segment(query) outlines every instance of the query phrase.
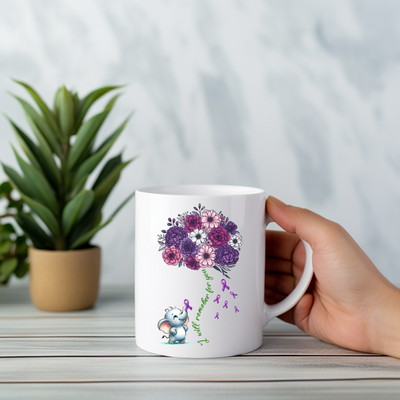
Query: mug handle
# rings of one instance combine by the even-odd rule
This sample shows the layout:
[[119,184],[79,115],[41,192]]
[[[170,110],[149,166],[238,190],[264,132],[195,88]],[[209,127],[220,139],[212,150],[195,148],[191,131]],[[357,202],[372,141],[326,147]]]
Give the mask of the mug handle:
[[[300,238],[303,243],[305,247],[306,253],[306,258],[304,270],[300,280],[294,289],[285,299],[278,303],[273,305],[269,305],[264,302],[263,319],[263,323],[264,327],[269,323],[271,319],[284,313],[289,310],[298,303],[308,288],[310,283],[313,276],[313,272],[312,257],[313,252],[310,245],[305,241],[301,238]],[[267,216],[266,226],[271,222],[274,222],[271,217]]]

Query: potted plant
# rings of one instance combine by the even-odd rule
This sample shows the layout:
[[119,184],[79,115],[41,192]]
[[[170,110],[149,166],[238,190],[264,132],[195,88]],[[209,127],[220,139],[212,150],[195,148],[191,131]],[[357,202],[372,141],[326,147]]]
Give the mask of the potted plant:
[[97,100],[109,92],[121,87],[111,86],[96,89],[81,99],[76,92],[67,90],[65,85],[58,89],[55,95],[53,109],[50,109],[33,88],[22,82],[14,81],[25,88],[36,104],[40,112],[20,97],[14,96],[22,106],[34,136],[35,141],[9,118],[8,119],[27,160],[23,159],[14,147],[13,150],[22,174],[3,164],[3,169],[15,189],[20,193],[22,201],[30,208],[33,218],[19,211],[14,218],[32,242],[33,246],[29,248],[30,270],[30,292],[33,303],[40,309],[55,311],[72,311],[91,307],[97,298],[100,272],[100,248],[91,244],[92,238],[98,231],[106,226],[133,195],[133,192],[109,218],[104,219],[101,211],[110,193],[118,181],[122,170],[133,160],[123,161],[120,154],[108,160],[98,174],[93,184],[86,188],[89,177],[104,158],[127,124],[130,116],[100,144],[96,145],[97,133],[110,112],[120,94],[115,95],[106,105],[103,111],[87,119],[88,110]]
[[14,227],[11,223],[3,223],[3,221],[13,216],[12,210],[17,210],[22,212],[23,206],[21,201],[15,200],[12,196],[12,188],[8,182],[5,182],[0,185],[0,200],[4,199],[7,201],[6,212],[0,214],[0,285],[6,285],[13,274],[19,278],[22,278],[28,272],[29,266],[27,260],[28,247],[25,235],[18,235]]

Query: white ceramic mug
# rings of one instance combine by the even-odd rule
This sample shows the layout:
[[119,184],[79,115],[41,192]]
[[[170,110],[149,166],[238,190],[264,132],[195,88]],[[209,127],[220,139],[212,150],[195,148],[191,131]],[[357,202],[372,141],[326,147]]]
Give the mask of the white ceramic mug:
[[312,263],[312,251],[309,245],[303,241],[306,249],[306,265],[299,283],[290,295],[278,304],[268,306],[264,301],[265,257],[265,229],[269,220],[265,211],[266,193],[260,189],[245,187],[206,185],[183,185],[146,188],[136,191],[135,310],[137,346],[147,351],[165,356],[200,358],[232,356],[253,351],[262,345],[264,326],[274,317],[286,312],[298,302],[308,287],[313,274]]

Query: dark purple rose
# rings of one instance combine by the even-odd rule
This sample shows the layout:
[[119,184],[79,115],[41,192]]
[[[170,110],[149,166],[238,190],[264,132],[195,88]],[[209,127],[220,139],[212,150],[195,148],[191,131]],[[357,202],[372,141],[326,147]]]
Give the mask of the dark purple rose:
[[185,221],[185,231],[189,233],[196,229],[201,229],[202,223],[201,217],[198,215],[189,214],[186,218]]
[[186,265],[189,269],[196,270],[200,269],[200,265],[196,258],[193,256],[186,258],[185,261]]
[[166,247],[170,247],[174,246],[179,249],[181,243],[183,239],[187,238],[187,233],[184,228],[175,226],[171,226],[173,227],[169,228],[165,236],[165,239]]
[[239,251],[228,245],[225,245],[215,250],[215,263],[222,266],[227,265],[235,265],[237,262],[239,258]]
[[229,221],[224,227],[230,235],[235,235],[236,233],[237,227],[236,223],[235,225],[232,221]]
[[210,240],[212,247],[217,248],[223,246],[227,244],[230,238],[230,237],[227,231],[222,227],[220,226],[216,228],[212,228],[209,234],[208,235],[208,240]]
[[188,257],[193,256],[197,254],[199,250],[198,246],[192,240],[188,238],[184,238],[186,239],[183,239],[180,245],[180,250],[182,254],[185,258]]

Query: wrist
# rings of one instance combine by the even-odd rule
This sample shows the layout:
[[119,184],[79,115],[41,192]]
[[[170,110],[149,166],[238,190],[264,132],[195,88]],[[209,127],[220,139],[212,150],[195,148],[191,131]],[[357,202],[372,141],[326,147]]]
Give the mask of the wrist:
[[378,303],[378,307],[375,307],[376,312],[371,314],[369,332],[370,330],[370,351],[374,353],[378,353],[400,358],[400,289],[388,282],[386,284],[380,292],[380,296],[376,300]]

